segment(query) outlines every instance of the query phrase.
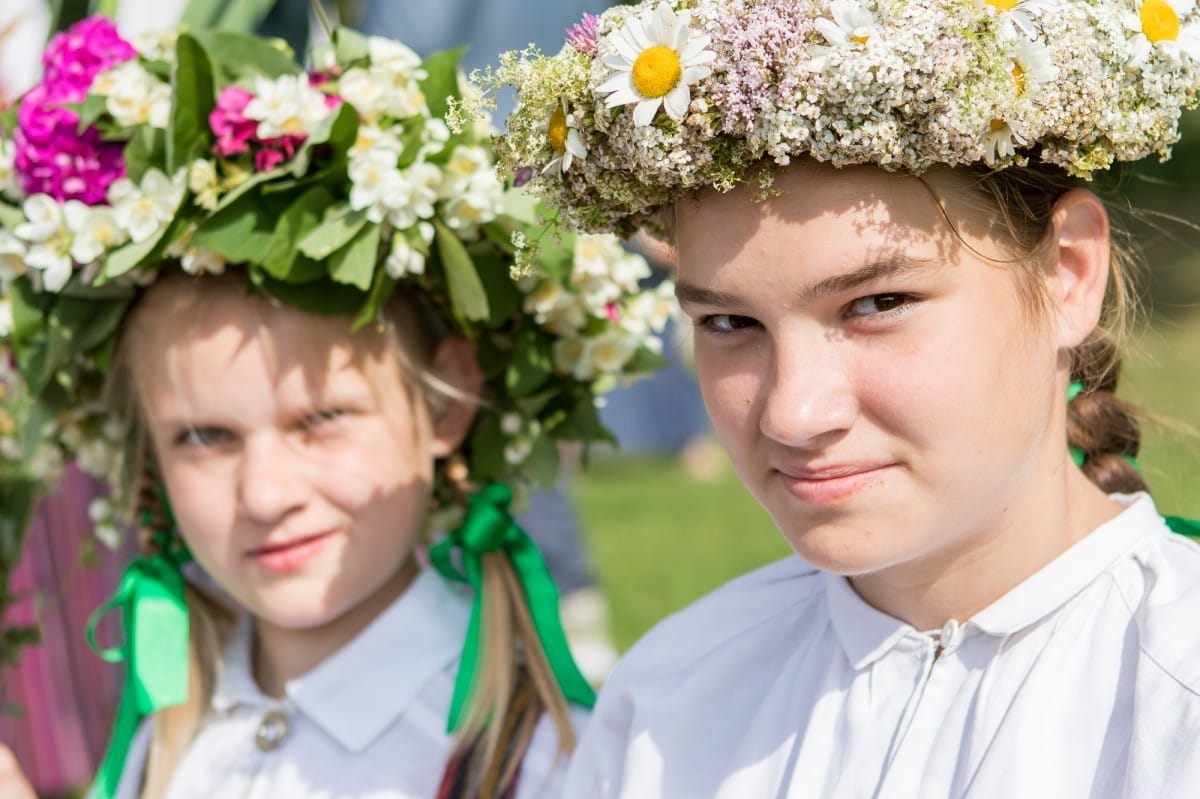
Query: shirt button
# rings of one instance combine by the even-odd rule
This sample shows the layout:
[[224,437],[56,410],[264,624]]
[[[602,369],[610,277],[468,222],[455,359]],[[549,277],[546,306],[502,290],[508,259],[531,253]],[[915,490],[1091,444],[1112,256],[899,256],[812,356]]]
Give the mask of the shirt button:
[[277,749],[283,744],[290,732],[290,723],[286,714],[281,710],[271,710],[263,716],[255,732],[255,744],[260,751],[267,752]]
[[958,645],[961,629],[959,624],[955,619],[951,619],[946,622],[942,629],[939,642],[942,649],[946,649]]

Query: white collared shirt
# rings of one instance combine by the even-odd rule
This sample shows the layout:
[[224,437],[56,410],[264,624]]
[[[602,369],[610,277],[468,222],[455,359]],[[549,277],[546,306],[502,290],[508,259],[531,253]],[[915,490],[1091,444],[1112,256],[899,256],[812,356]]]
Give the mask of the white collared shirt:
[[931,636],[868,606],[842,577],[822,573],[791,557],[733,582],[661,624],[630,652],[607,684],[570,767],[564,794],[568,799],[808,799],[822,796],[837,799],[1179,799],[1200,797],[1200,545],[1168,532],[1148,495],[1115,498],[1129,507],[963,625]]
[[[458,662],[469,618],[471,601],[454,590],[433,570],[425,570],[397,600],[352,641],[308,673],[287,682],[283,698],[266,697],[257,687],[251,669],[251,624],[243,616],[224,657],[210,712],[173,776],[165,799],[433,799],[455,741],[445,730]],[[565,760],[557,755],[558,738],[549,719],[541,720],[522,766],[517,799],[550,799],[559,795]],[[132,749],[115,799],[136,799],[148,745],[149,724],[144,724]],[[283,712],[289,731],[278,748],[263,752],[255,743],[256,733],[270,712]]]

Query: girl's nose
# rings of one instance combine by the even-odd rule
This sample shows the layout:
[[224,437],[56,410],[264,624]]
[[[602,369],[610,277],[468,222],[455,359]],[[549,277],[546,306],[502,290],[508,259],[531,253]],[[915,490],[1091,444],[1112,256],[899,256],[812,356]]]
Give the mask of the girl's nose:
[[267,525],[276,523],[304,505],[309,485],[300,468],[302,459],[281,436],[263,436],[247,440],[243,450],[238,477],[238,497],[244,514],[256,523]]
[[835,342],[822,341],[816,344],[810,340],[802,346],[799,342],[774,344],[763,388],[764,396],[759,424],[761,432],[768,438],[786,446],[801,449],[819,449],[849,429],[857,418],[859,405],[844,356]]

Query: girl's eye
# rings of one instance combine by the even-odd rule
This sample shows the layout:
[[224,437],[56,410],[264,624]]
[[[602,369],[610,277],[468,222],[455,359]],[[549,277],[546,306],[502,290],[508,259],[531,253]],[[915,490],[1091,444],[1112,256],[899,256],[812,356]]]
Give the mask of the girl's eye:
[[755,326],[758,322],[751,317],[728,314],[713,314],[700,317],[696,322],[699,327],[708,332],[718,334],[729,334]]
[[850,317],[868,317],[900,311],[910,305],[915,299],[912,295],[901,293],[886,293],[862,297],[852,302],[847,308],[846,315]]
[[228,430],[216,427],[194,427],[181,431],[175,439],[178,446],[204,448],[218,446],[229,443],[232,439],[232,433]]
[[330,422],[342,417],[346,414],[346,410],[339,408],[329,408],[315,411],[307,415],[304,419],[304,426],[307,428],[313,428]]

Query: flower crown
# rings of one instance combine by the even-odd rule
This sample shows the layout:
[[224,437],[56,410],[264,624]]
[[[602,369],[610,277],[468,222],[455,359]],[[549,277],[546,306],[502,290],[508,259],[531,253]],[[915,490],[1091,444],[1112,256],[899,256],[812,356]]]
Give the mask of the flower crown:
[[500,147],[502,165],[532,176],[536,193],[580,230],[629,232],[649,223],[681,193],[708,186],[724,190],[746,180],[753,166],[768,158],[779,166],[802,154],[838,165],[867,164],[919,173],[932,166],[982,163],[996,167],[1042,161],[1084,178],[1112,164],[1156,153],[1165,159],[1177,138],[1180,112],[1195,105],[1200,84],[1200,11],[1192,0],[646,0],[635,6],[618,6],[573,28],[561,53],[547,57],[533,49],[505,54],[486,78],[493,88],[512,83],[519,97]]
[[[0,360],[8,409],[0,417],[0,471],[50,482],[68,457],[88,471],[112,479],[126,432],[120,415],[101,398],[117,329],[139,290],[167,267],[199,275],[243,264],[252,289],[314,313],[351,315],[359,327],[374,319],[398,285],[427,297],[451,330],[476,341],[485,384],[481,414],[465,448],[470,483],[503,482],[519,490],[554,480],[558,466],[557,441],[611,441],[596,413],[596,395],[624,378],[658,366],[658,336],[671,309],[665,295],[637,291],[649,267],[610,237],[547,237],[535,202],[497,180],[486,127],[452,124],[462,94],[455,51],[421,58],[401,43],[339,30],[306,73],[279,42],[224,32],[177,32],[130,44],[103,17],[92,17],[52,40],[44,56],[45,76],[3,119],[0,148]],[[450,483],[440,474],[434,495],[440,508],[454,505]],[[102,507],[96,513],[101,529],[116,532]]]

